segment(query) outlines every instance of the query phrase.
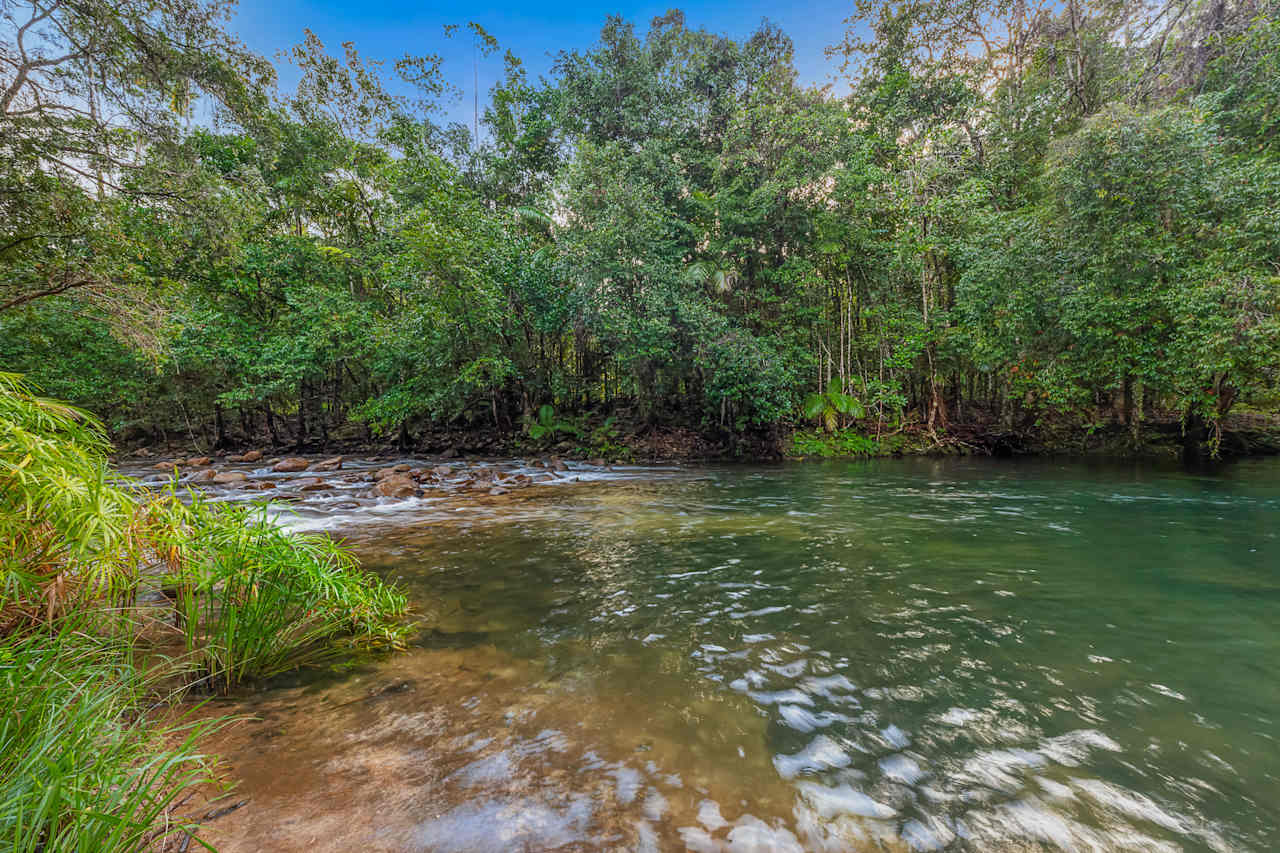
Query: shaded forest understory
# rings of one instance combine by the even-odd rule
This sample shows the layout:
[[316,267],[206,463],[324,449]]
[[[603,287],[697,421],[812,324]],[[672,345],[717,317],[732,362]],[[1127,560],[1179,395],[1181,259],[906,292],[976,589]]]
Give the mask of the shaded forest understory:
[[477,23],[451,33],[474,42],[477,59],[504,68],[473,128],[440,121],[441,105],[458,96],[436,56],[410,54],[389,66],[365,61],[350,43],[333,53],[311,33],[286,58],[299,82],[291,93],[276,87],[276,68],[225,30],[226,4],[195,1],[6,5],[5,86],[0,102],[0,367],[99,415],[121,445],[462,448],[507,452],[552,447],[599,455],[767,456],[922,451],[1016,452],[1174,447],[1198,456],[1262,450],[1280,398],[1280,25],[1274,0],[1193,0],[1164,3],[857,3],[830,56],[840,82],[821,89],[798,82],[788,35],[767,22],[742,40],[695,28],[673,10],[643,28],[611,17],[590,49],[558,52],[550,74],[536,80]]
[[273,434],[261,418],[243,417],[230,424],[224,419],[221,437],[215,423],[205,423],[201,432],[150,433],[134,432],[118,438],[122,457],[181,456],[191,451],[228,454],[251,449],[309,454],[399,452],[422,455],[487,457],[555,455],[612,462],[677,460],[698,461],[764,461],[787,458],[850,458],[899,455],[980,455],[1006,457],[1029,455],[1097,456],[1196,460],[1209,455],[1208,441],[1223,459],[1280,454],[1280,417],[1247,413],[1228,414],[1217,423],[1217,434],[1189,429],[1177,412],[1152,412],[1127,424],[1118,417],[1089,422],[1024,418],[1019,424],[1001,420],[995,410],[971,406],[964,421],[953,421],[941,431],[915,419],[892,426],[863,421],[838,429],[777,427],[740,433],[707,430],[674,419],[650,423],[621,408],[608,413],[588,412],[557,418],[555,427],[533,440],[523,428],[500,429],[484,424],[424,425],[420,430],[379,437],[360,422],[298,436],[294,420],[277,423]]

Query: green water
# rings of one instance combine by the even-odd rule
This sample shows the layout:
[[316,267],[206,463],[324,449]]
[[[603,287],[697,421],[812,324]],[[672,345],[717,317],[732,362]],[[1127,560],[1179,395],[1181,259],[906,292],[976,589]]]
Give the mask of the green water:
[[[699,849],[848,849],[858,843],[956,849],[1272,850],[1280,847],[1280,463],[1243,463],[1212,474],[1074,463],[888,460],[863,463],[698,469],[585,485],[508,510],[349,529],[368,563],[406,583],[431,626],[421,642],[429,648],[493,648],[531,666],[530,689],[551,694],[555,711],[532,712],[528,732],[567,731],[576,706],[592,724],[571,732],[575,749],[541,750],[581,774],[599,757],[623,786],[610,808],[636,811],[634,845]],[[448,815],[420,836],[426,848],[466,849]],[[556,824],[576,843],[591,840],[591,817],[581,814]],[[681,796],[689,801],[689,816],[661,805]],[[527,743],[518,756],[549,762]]]

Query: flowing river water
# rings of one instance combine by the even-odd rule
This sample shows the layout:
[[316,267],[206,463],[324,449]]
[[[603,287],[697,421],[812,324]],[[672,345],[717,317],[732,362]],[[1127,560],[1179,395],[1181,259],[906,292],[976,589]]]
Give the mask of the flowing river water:
[[1072,462],[912,459],[751,467],[578,469],[560,483],[498,498],[356,501],[336,492],[301,495],[289,523],[345,538],[369,568],[405,586],[424,627],[410,651],[336,672],[301,674],[263,691],[213,703],[212,711],[253,715],[214,738],[245,806],[208,824],[207,838],[224,850],[494,851],[517,850],[1274,850],[1280,835],[1280,460],[1242,462],[1215,473]]

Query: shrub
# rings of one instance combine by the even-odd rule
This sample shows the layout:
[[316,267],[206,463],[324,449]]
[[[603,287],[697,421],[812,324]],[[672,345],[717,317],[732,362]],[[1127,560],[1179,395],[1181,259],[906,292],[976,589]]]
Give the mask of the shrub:
[[830,433],[820,430],[800,431],[793,434],[788,455],[797,457],[812,456],[828,458],[877,456],[885,452],[885,448],[874,438],[849,430]]

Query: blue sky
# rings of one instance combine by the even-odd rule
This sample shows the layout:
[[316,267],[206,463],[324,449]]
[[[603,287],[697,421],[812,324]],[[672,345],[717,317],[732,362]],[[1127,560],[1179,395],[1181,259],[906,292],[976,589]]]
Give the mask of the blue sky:
[[[487,0],[469,5],[398,0],[242,0],[231,27],[251,48],[270,57],[302,40],[304,27],[313,29],[331,52],[337,52],[342,42],[352,40],[365,58],[391,60],[407,54],[439,53],[445,60],[445,76],[465,92],[465,99],[447,110],[450,118],[471,123],[472,55],[470,38],[462,33],[447,40],[443,26],[476,21],[522,59],[533,76],[549,71],[552,55],[560,49],[583,49],[594,43],[606,15],[617,14],[636,23],[641,34],[648,29],[649,21],[673,6],[671,2],[644,2],[560,4],[533,0]],[[809,84],[831,83],[837,65],[823,55],[824,48],[839,40],[852,7],[850,0],[819,0],[803,5],[723,0],[700,0],[675,6],[685,11],[687,24],[740,38],[750,34],[765,17],[779,25],[795,41],[796,65],[802,81]],[[501,70],[500,55],[481,61],[479,86],[481,102]],[[281,67],[282,84],[291,87],[294,79]]]

